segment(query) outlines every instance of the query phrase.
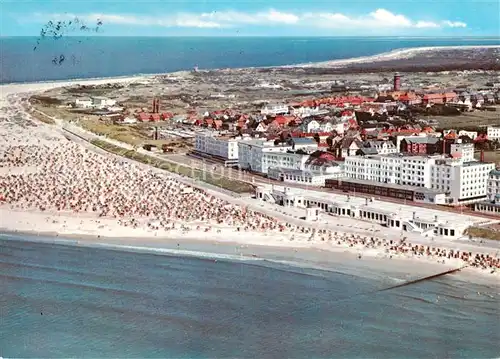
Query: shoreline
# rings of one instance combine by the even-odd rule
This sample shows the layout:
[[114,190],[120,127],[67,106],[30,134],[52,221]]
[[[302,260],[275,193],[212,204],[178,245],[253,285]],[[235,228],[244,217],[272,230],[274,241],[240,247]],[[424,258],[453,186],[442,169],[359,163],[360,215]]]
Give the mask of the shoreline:
[[[2,206],[0,210],[0,230],[5,229],[18,234],[39,235],[55,235],[62,238],[69,236],[82,239],[94,243],[98,237],[107,241],[122,241],[132,240],[139,244],[148,241],[172,241],[189,238],[205,245],[215,242],[222,243],[236,243],[242,246],[258,246],[260,250],[275,247],[282,251],[310,250],[322,251],[331,255],[335,253],[353,257],[362,256],[364,261],[373,258],[380,261],[380,267],[394,267],[387,264],[388,255],[395,262],[401,260],[405,267],[413,263],[419,267],[419,271],[432,267],[444,271],[451,264],[456,267],[461,267],[464,263],[451,258],[446,260],[446,264],[436,263],[446,258],[431,256],[417,256],[411,253],[407,254],[391,254],[384,253],[384,247],[377,247],[361,246],[358,242],[350,248],[347,242],[336,244],[336,237],[331,241],[320,239],[321,234],[314,238],[310,236],[311,232],[287,232],[283,233],[272,231],[268,232],[255,230],[236,232],[235,226],[225,225],[218,226],[210,222],[205,223],[185,222],[187,226],[212,227],[218,230],[203,231],[205,228],[184,232],[179,229],[179,221],[172,220],[177,229],[162,230],[160,235],[144,224],[138,228],[133,228],[122,225],[116,218],[91,216],[65,212],[49,213],[28,210],[18,211]],[[26,92],[25,87],[31,87],[29,92],[40,91],[48,86],[59,87],[65,83],[72,83],[67,81],[56,83],[29,84],[6,86],[7,90],[1,92],[0,102],[9,102],[6,97],[15,93],[19,98]],[[481,277],[489,279],[497,277],[498,272],[491,276],[488,271],[477,268],[470,268],[470,273],[477,277]],[[57,134],[50,126],[40,124],[41,128],[48,133]],[[346,231],[340,230],[342,235],[359,235],[356,231],[347,229]],[[120,81],[137,80],[145,77],[127,77],[116,79]],[[463,244],[451,243],[448,248],[463,249]],[[84,81],[88,83],[111,82],[105,79]],[[367,238],[371,236],[378,238],[379,235],[374,232],[369,234],[362,234]],[[478,247],[473,249],[484,253],[485,249]],[[426,242],[425,245],[435,246],[436,243]],[[32,228],[40,228],[42,231],[33,231]],[[397,241],[397,234],[393,237]],[[364,262],[357,260],[357,264]],[[111,237],[105,234],[112,233]]]
[[[253,66],[228,68],[201,69],[200,72],[207,71],[214,71],[231,70],[235,71],[249,69],[259,70],[260,69],[286,69],[331,67],[336,68],[347,67],[351,65],[382,62],[390,60],[394,61],[407,59],[419,54],[427,52],[438,52],[456,50],[491,49],[496,49],[500,48],[500,44],[495,45],[471,45],[449,46],[436,46],[405,48],[400,48],[389,51],[371,55],[341,59],[330,60],[283,65],[265,66]],[[0,83],[0,90],[5,86],[34,85],[54,85],[59,84],[63,87],[65,83],[69,83],[96,82],[106,81],[119,82],[131,81],[137,79],[149,79],[157,76],[172,75],[179,73],[191,72],[191,69],[186,69],[171,72],[149,73],[137,73],[126,75],[104,77],[74,78],[54,80],[44,80],[32,82],[12,82]]]
[[[330,272],[372,280],[382,281],[388,286],[429,276],[457,268],[458,264],[442,264],[423,258],[416,258],[395,256],[390,259],[375,254],[369,255],[365,254],[360,260],[357,254],[346,249],[322,248],[318,246],[300,246],[296,247],[259,244],[254,243],[246,244],[236,240],[207,239],[201,239],[194,237],[173,238],[125,237],[103,237],[97,238],[91,235],[75,234],[68,234],[60,235],[54,232],[9,231],[2,228],[0,232],[0,240],[48,244],[53,245],[71,246],[152,255],[194,258],[202,260],[225,261],[236,263],[240,262],[250,265],[257,265],[268,266],[272,268],[286,266],[289,270]],[[491,281],[491,276],[469,267],[453,273],[453,279],[468,283],[500,288],[499,282]]]

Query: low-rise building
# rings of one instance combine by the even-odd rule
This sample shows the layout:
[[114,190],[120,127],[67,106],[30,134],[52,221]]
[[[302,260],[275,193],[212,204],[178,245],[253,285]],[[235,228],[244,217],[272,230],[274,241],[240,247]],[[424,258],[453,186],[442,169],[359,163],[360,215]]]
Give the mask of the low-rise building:
[[75,100],[75,106],[81,108],[87,108],[102,109],[110,107],[114,107],[116,104],[116,100],[105,97],[99,96],[94,96],[96,97],[88,98],[79,98]]
[[96,97],[92,97],[92,101],[94,109],[95,108],[102,109],[102,108],[111,107],[116,105],[116,100],[101,96],[94,96]]
[[459,137],[464,136],[466,136],[473,140],[477,138],[478,134],[476,131],[470,131],[460,130],[458,133],[458,135]]
[[75,100],[75,106],[79,108],[92,108],[93,104],[92,99],[88,98],[79,98]]
[[274,116],[282,114],[286,114],[290,111],[288,105],[282,104],[266,104],[261,110],[261,114],[264,115],[269,115]]
[[383,155],[387,154],[396,153],[398,152],[398,150],[394,144],[394,143],[390,141],[380,140],[365,140],[367,141],[363,141],[363,146],[366,148],[370,148],[375,150],[377,155],[378,154]]
[[269,186],[257,186],[255,195],[256,199],[288,207],[309,208],[316,208],[321,212],[333,216],[348,217],[381,225],[389,229],[412,232],[425,236],[438,236],[450,238],[460,238],[467,227],[482,220],[468,216],[429,209],[423,209],[376,200],[373,196],[371,199],[356,197],[351,194],[344,196],[339,195],[287,187]]

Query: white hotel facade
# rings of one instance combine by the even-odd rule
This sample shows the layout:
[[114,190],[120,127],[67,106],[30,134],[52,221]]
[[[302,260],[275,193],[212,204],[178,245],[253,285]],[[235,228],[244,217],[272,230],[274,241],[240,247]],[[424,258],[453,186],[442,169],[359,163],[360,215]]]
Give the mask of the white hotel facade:
[[241,169],[267,174],[269,169],[275,167],[300,170],[304,170],[305,164],[309,157],[308,155],[303,155],[288,152],[288,151],[301,149],[307,152],[312,152],[318,149],[318,145],[313,139],[305,138],[295,139],[294,145],[285,144],[275,145],[273,141],[257,140],[240,141],[238,148],[238,164]]
[[[427,188],[444,193],[446,198],[436,197],[437,204],[466,204],[486,200],[489,174],[495,167],[493,163],[483,163],[474,160],[473,155],[468,146],[462,146],[462,155],[451,158],[446,158],[442,155],[424,156],[418,156],[398,154],[363,156],[364,157],[350,156],[345,159],[344,168],[346,177],[356,179],[376,182]],[[460,151],[455,146],[455,153]]]
[[195,151],[228,160],[238,160],[238,141],[242,140],[242,138],[236,138],[218,137],[216,133],[201,133],[196,135],[195,140]]
[[488,127],[487,128],[487,137],[489,140],[493,140],[500,139],[500,126],[490,126]]

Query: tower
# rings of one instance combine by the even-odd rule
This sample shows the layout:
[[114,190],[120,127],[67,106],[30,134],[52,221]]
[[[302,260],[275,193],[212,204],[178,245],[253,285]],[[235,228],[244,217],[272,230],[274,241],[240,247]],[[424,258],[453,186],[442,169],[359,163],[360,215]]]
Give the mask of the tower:
[[401,81],[401,77],[399,73],[395,73],[394,75],[393,86],[393,90],[395,91],[399,91],[400,89]]

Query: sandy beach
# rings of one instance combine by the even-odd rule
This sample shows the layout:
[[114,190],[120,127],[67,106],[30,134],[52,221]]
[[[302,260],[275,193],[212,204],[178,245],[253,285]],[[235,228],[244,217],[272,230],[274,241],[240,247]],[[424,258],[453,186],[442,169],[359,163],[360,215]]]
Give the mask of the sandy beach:
[[0,88],[0,230],[17,233],[30,233],[41,236],[78,237],[85,238],[86,243],[104,243],[111,240],[116,244],[119,239],[134,238],[135,243],[145,241],[183,245],[183,241],[216,242],[282,248],[296,252],[307,249],[330,253],[347,253],[359,260],[372,258],[386,262],[392,259],[405,260],[406,266],[416,271],[428,264],[438,265],[443,270],[465,266],[469,266],[468,272],[483,275],[492,278],[500,273],[500,260],[496,246],[441,241],[409,236],[403,237],[382,235],[379,229],[370,228],[358,223],[338,225],[337,229],[310,226],[305,222],[288,220],[286,216],[278,215],[275,209],[259,208],[258,203],[251,199],[236,200],[198,185],[190,194],[183,191],[191,185],[170,174],[112,156],[96,152],[90,145],[86,146],[70,141],[61,134],[61,129],[35,121],[24,110],[21,103],[24,94],[72,84],[91,84],[142,81],[146,78],[126,78],[15,85],[5,85]]
[[405,49],[400,49],[376,55],[339,60],[299,64],[291,66],[284,66],[285,68],[302,67],[342,67],[357,64],[364,64],[398,60],[409,59],[418,55],[432,53],[437,53],[458,50],[468,50],[491,49],[499,49],[500,45],[484,45],[480,46],[445,46],[425,47],[421,47]]

